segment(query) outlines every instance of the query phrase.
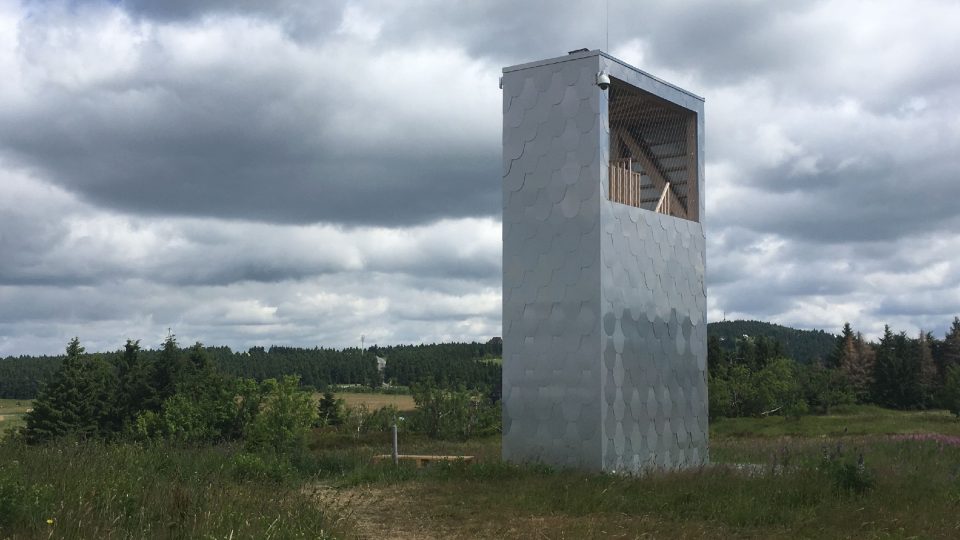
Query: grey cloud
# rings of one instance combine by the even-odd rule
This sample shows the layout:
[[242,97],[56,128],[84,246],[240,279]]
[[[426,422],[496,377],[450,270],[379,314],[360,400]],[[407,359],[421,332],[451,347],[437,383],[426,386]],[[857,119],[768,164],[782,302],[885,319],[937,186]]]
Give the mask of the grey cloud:
[[[117,348],[127,336],[159,344],[169,326],[184,340],[231,344],[354,344],[360,332],[381,343],[499,335],[499,231],[492,231],[501,204],[500,111],[496,79],[500,66],[604,45],[603,5],[595,2],[245,2],[197,2],[31,3],[15,27],[3,27],[0,66],[9,79],[0,89],[0,352],[60,351],[67,336],[78,334],[93,348]],[[942,53],[960,46],[948,2],[877,2],[867,14],[851,2],[668,2],[646,5],[611,1],[610,45],[641,68],[682,84],[707,98],[708,278],[711,310],[831,330],[848,318],[864,330],[930,328],[939,333],[960,309],[956,200],[960,199],[957,128],[960,57]],[[340,28],[349,9],[363,29]],[[33,179],[21,190],[12,179],[20,170]]]
[[0,198],[19,195],[19,204],[29,208],[33,215],[0,205],[0,248],[6,256],[0,258],[0,286],[49,285],[63,287],[108,287],[114,282],[135,279],[168,286],[221,286],[241,282],[269,282],[299,281],[329,274],[372,273],[416,276],[417,280],[461,280],[472,283],[496,284],[499,279],[499,225],[490,219],[442,221],[425,226],[408,228],[340,228],[327,225],[298,226],[202,219],[168,218],[163,220],[108,214],[78,202],[64,191],[43,189],[43,183],[28,177],[13,178],[0,188]]
[[960,313],[960,295],[955,294],[945,299],[942,291],[935,291],[924,294],[912,293],[908,295],[898,295],[883,300],[874,312],[878,317],[901,316],[915,317],[920,316],[932,318],[936,317],[938,321],[938,326],[945,328],[952,317]]
[[[926,163],[914,167],[904,164],[873,167],[864,170],[820,173],[816,179],[798,178],[793,184],[795,189],[780,192],[776,197],[759,197],[752,201],[744,200],[742,208],[725,207],[728,212],[720,221],[778,234],[783,237],[828,243],[889,241],[934,230],[953,231],[958,222],[954,201],[960,198],[960,183],[944,183],[943,179],[960,177],[960,167],[954,172],[924,170]],[[782,171],[771,171],[767,177],[781,177],[786,174]],[[933,165],[941,170],[943,165]]]
[[[100,76],[85,73],[77,76],[25,69],[19,85],[45,96],[29,107],[5,110],[0,146],[9,159],[43,171],[46,177],[98,205],[136,214],[210,216],[292,223],[401,224],[427,223],[448,216],[490,216],[498,211],[499,162],[494,121],[475,122],[484,116],[473,108],[474,97],[460,93],[474,83],[467,75],[440,80],[447,66],[430,66],[437,58],[425,52],[417,68],[418,52],[410,52],[404,66],[392,64],[389,50],[352,50],[347,44],[330,47],[292,44],[270,22],[226,21],[232,32],[249,31],[254,44],[241,45],[235,53],[197,60],[181,47],[223,47],[228,39],[210,20],[202,25],[166,28],[130,28],[132,52],[123,57],[126,64]],[[42,18],[24,23],[20,33],[20,66],[47,61],[55,54],[48,39],[32,35],[51,31]],[[403,83],[405,89],[423,94],[417,100],[398,100],[391,90],[398,77],[414,78]],[[491,68],[485,100],[494,104],[496,71]],[[91,57],[77,53],[81,62],[96,61]],[[93,30],[83,27],[75,30],[79,35]],[[415,69],[415,74],[399,73],[400,69]]]
[[467,282],[445,284],[452,292],[424,291],[408,288],[402,276],[359,272],[315,277],[295,284],[242,282],[220,287],[194,286],[171,287],[139,280],[125,280],[97,288],[27,287],[0,287],[0,355],[31,353],[54,353],[62,349],[68,338],[78,334],[90,350],[115,350],[128,338],[141,339],[148,345],[160,343],[169,327],[183,343],[223,344],[242,350],[254,345],[331,346],[353,346],[361,333],[368,335],[368,343],[386,344],[454,339],[485,339],[499,334],[498,291]]

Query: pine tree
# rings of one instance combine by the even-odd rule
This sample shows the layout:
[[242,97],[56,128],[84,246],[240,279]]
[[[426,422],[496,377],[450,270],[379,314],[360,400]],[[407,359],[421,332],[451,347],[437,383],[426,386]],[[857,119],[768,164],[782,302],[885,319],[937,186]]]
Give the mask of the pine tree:
[[145,361],[141,354],[139,340],[133,340],[127,339],[122,357],[117,362],[118,384],[115,396],[116,420],[118,430],[130,429],[137,415],[143,411],[159,412],[162,403],[153,384],[155,379],[154,366],[151,362]]
[[192,365],[190,361],[184,357],[173,333],[168,333],[153,367],[151,384],[153,392],[153,399],[145,408],[158,411],[163,401],[175,394],[178,382],[186,378],[191,371]]
[[884,332],[876,348],[876,359],[874,373],[874,384],[872,401],[887,406],[896,406],[896,393],[895,386],[899,384],[894,341],[894,336],[891,331],[889,325],[885,325]]
[[337,426],[343,423],[343,400],[335,398],[334,394],[327,390],[318,404],[318,420],[321,425]]
[[939,391],[938,376],[937,369],[933,359],[931,344],[933,340],[932,334],[927,333],[921,330],[916,343],[919,375],[919,384],[921,395],[922,406],[926,408],[933,406],[936,396]]
[[960,317],[954,317],[951,327],[948,331],[942,344],[941,351],[941,367],[940,365],[941,379],[945,378],[947,369],[951,366],[960,366]]
[[916,344],[913,340],[909,339],[904,332],[895,335],[890,331],[889,326],[885,326],[885,331],[877,349],[877,358],[875,368],[875,398],[877,403],[894,408],[905,409],[923,406],[923,396],[920,383],[921,377],[920,361]]
[[26,415],[25,436],[29,442],[41,442],[68,435],[84,438],[106,436],[112,432],[111,421],[115,409],[113,391],[116,385],[116,377],[111,366],[99,357],[85,358],[83,348],[75,336],[66,348],[67,356],[48,384],[41,389],[35,401],[33,410]]
[[864,339],[861,333],[853,334],[851,328],[851,333],[843,341],[843,345],[840,351],[840,362],[839,369],[854,395],[856,401],[861,403],[868,402],[870,398],[870,394],[874,381],[874,353],[872,347]]
[[941,400],[944,407],[946,408],[956,416],[960,417],[960,365],[951,365],[947,370],[947,372],[942,392]]
[[837,337],[835,349],[828,358],[826,363],[826,367],[833,368],[838,368],[848,361],[848,355],[856,353],[853,348],[855,337],[854,332],[849,322],[846,322],[843,327],[841,335]]

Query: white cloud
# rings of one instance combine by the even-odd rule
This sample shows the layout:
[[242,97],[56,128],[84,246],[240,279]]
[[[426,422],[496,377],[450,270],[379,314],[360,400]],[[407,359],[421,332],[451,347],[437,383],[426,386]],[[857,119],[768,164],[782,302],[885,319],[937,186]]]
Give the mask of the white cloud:
[[[433,0],[402,4],[378,1],[238,4],[213,1],[176,4],[0,3],[0,225],[0,354],[59,351],[70,336],[81,335],[91,349],[116,348],[129,336],[155,346],[170,327],[186,342],[224,343],[243,348],[256,344],[355,345],[361,332],[380,344],[451,339],[483,339],[499,334],[500,202],[500,96],[495,83],[501,66],[601,43],[601,18],[592,2],[518,4],[499,0],[474,5]],[[632,4],[611,2],[613,52],[624,60],[706,97],[709,316],[747,317],[835,331],[846,320],[873,337],[889,322],[897,331],[941,330],[960,309],[960,268],[957,264],[960,130],[960,57],[949,52],[960,49],[960,5],[952,1],[876,2],[845,0],[775,3],[692,1],[645,5],[643,26],[634,24]]]

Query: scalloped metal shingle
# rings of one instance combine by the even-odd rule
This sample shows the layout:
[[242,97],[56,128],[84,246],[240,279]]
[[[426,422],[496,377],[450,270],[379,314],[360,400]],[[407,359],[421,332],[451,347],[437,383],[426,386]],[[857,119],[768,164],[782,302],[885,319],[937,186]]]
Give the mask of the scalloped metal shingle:
[[556,465],[623,472],[696,466],[708,460],[706,362],[705,239],[702,224],[608,201],[607,194],[609,143],[606,94],[595,85],[594,75],[602,69],[619,79],[698,113],[700,212],[703,216],[702,100],[596,51],[505,69],[503,81],[503,246],[503,418],[503,456],[510,461],[540,461]]

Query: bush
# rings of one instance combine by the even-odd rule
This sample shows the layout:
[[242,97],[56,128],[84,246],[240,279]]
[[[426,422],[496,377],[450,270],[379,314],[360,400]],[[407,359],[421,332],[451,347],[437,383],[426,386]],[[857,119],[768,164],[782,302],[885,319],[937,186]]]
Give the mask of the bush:
[[261,383],[260,409],[249,425],[247,431],[247,449],[252,450],[272,450],[278,452],[300,451],[304,446],[307,433],[315,421],[316,411],[310,395],[300,390],[298,386],[299,377],[287,376],[279,380],[269,379]]
[[399,417],[399,411],[395,405],[386,405],[374,411],[370,416],[366,423],[368,432],[379,432],[390,431],[395,422],[397,422]]
[[709,386],[708,397],[708,413],[711,420],[723,417],[735,416],[732,405],[733,399],[728,381],[724,378],[708,375],[708,382]]
[[431,385],[418,385],[413,387],[413,395],[417,409],[412,422],[415,430],[422,431],[430,437],[440,439],[465,440],[472,437],[490,435],[501,431],[501,417],[499,404],[491,404],[481,393],[468,391],[461,387],[455,390],[439,388]]
[[820,469],[831,481],[835,490],[841,493],[847,493],[862,494],[874,487],[874,478],[865,467],[863,454],[859,454],[856,462],[843,456],[842,445],[838,445],[832,452],[824,448]]
[[365,404],[361,404],[357,406],[349,406],[345,408],[343,428],[357,437],[365,433],[389,431],[395,422],[399,417],[399,411],[394,405],[388,405],[372,411]]
[[213,443],[241,438],[245,425],[255,417],[261,398],[259,394],[260,390],[255,382],[227,378],[211,373],[180,385],[176,393],[164,401],[159,412],[143,411],[138,414],[132,429],[134,437],[141,440],[166,439],[182,444]]
[[772,360],[759,370],[753,371],[746,365],[740,364],[731,366],[723,372],[709,378],[709,413],[711,418],[728,417],[755,416],[774,414],[796,417],[806,413],[808,406],[803,397],[793,360],[781,359]]

